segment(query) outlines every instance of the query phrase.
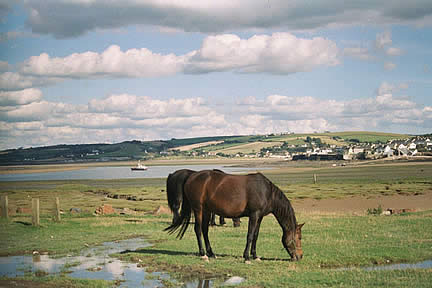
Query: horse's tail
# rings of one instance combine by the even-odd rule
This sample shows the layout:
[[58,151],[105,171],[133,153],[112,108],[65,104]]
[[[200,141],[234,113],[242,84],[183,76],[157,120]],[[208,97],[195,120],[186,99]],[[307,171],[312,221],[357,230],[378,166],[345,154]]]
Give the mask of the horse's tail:
[[168,205],[170,209],[173,213],[178,213],[178,210],[180,207],[182,196],[178,197],[177,193],[183,193],[183,191],[178,191],[177,187],[176,178],[174,174],[169,174],[168,179],[167,177],[166,189],[167,195]]
[[186,197],[182,200],[182,205],[180,215],[170,226],[164,229],[164,231],[168,231],[169,234],[171,234],[178,230],[180,227],[180,229],[177,235],[177,238],[182,239],[187,229],[190,222],[191,216],[191,207]]

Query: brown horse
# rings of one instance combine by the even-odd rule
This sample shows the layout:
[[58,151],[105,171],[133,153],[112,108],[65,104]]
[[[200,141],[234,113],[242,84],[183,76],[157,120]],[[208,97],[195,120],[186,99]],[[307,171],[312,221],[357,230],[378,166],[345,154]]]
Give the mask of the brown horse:
[[[249,262],[250,256],[254,259],[258,259],[256,252],[256,244],[258,237],[260,225],[263,217],[271,213],[275,216],[283,231],[282,243],[293,261],[302,259],[303,253],[301,246],[301,229],[304,224],[297,224],[295,214],[290,202],[279,188],[263,175],[259,173],[246,175],[231,175],[211,170],[205,170],[190,175],[184,186],[184,196],[180,216],[174,223],[164,230],[172,233],[180,228],[177,237],[181,239],[186,231],[190,221],[192,210],[195,217],[195,231],[199,248],[199,253],[205,260],[209,257],[215,257],[209,242],[208,231],[210,216],[212,212],[225,217],[249,217],[249,221],[246,247],[243,254],[245,261]],[[203,234],[206,250],[204,251],[201,240],[201,234]]]
[[[167,195],[168,205],[173,214],[172,224],[179,218],[179,212],[180,206],[182,202],[183,196],[183,187],[185,183],[189,176],[197,171],[186,169],[180,169],[171,174],[168,175],[166,185],[166,191]],[[241,222],[239,218],[232,218],[234,227],[239,227]],[[211,224],[212,226],[216,225],[215,218],[216,214],[212,213],[211,218]],[[220,225],[224,225],[225,221],[223,216],[220,216]],[[216,169],[213,170],[218,172],[225,173],[223,171]]]

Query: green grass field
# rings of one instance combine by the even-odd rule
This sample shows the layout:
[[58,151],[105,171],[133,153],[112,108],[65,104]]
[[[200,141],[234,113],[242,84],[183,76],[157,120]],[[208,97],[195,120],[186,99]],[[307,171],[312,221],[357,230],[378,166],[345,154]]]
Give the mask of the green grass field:
[[[238,287],[429,287],[432,280],[432,269],[382,271],[365,271],[361,267],[394,263],[415,263],[432,258],[432,210],[390,216],[356,215],[337,213],[297,212],[298,222],[306,222],[303,231],[304,258],[298,262],[291,262],[281,243],[281,229],[274,217],[270,215],[264,218],[259,237],[257,250],[263,261],[248,265],[243,262],[242,255],[246,240],[247,218],[243,218],[241,228],[233,228],[230,224],[211,228],[209,237],[214,251],[218,258],[205,263],[197,255],[198,249],[192,224],[181,241],[162,231],[170,224],[171,216],[147,214],[162,204],[166,206],[165,179],[135,179],[129,180],[53,181],[0,183],[1,195],[8,195],[10,208],[29,207],[32,197],[41,198],[42,214],[41,227],[34,227],[24,224],[32,222],[30,215],[14,215],[7,221],[0,221],[0,254],[7,255],[30,253],[34,250],[45,251],[58,256],[78,252],[86,246],[114,240],[143,236],[155,245],[117,256],[134,262],[141,261],[153,270],[169,272],[174,278],[164,283],[168,287],[176,287],[179,282],[196,275],[214,279],[214,285],[218,286],[229,276],[241,276],[247,280]],[[373,197],[377,195],[411,195],[432,193],[432,162],[404,163],[339,167],[332,167],[306,163],[301,167],[292,166],[264,172],[273,182],[283,189],[290,200],[308,198],[341,198],[353,196]],[[67,276],[51,277],[37,277],[29,274],[23,281],[46,283],[47,287],[54,287],[63,281],[70,287],[112,287],[112,282],[71,280]],[[94,208],[106,202],[117,208],[126,207],[144,212],[137,215],[93,216]],[[66,211],[60,223],[52,221],[53,199],[60,196],[62,209]],[[136,195],[145,198],[144,202],[105,198],[106,193]],[[75,215],[67,213],[71,207],[78,207],[88,212]],[[312,174],[318,174],[318,184],[312,184]],[[0,279],[0,283],[10,279]]]

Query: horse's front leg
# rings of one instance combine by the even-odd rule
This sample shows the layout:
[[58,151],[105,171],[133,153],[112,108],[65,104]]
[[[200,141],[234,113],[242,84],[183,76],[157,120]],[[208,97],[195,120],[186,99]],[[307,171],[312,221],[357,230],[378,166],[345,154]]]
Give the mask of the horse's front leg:
[[258,238],[260,227],[263,217],[260,217],[257,222],[257,224],[254,235],[252,242],[251,253],[253,259],[259,260],[261,259],[257,256],[256,249],[256,245]]
[[250,259],[249,252],[254,236],[256,227],[257,227],[258,218],[256,214],[253,214],[249,216],[248,230],[246,247],[245,248],[243,255],[244,258],[246,263],[250,263],[249,261]]
[[[204,241],[206,248],[207,256],[210,257],[216,257],[212,250],[208,236],[210,218],[210,213],[203,212],[202,225],[202,231],[203,233]],[[213,215],[215,215],[214,212]]]
[[201,239],[202,227],[202,211],[196,212],[194,210],[195,219],[195,223],[194,228],[197,239],[198,244],[199,248],[199,253],[201,257],[205,256],[205,252],[203,248]]

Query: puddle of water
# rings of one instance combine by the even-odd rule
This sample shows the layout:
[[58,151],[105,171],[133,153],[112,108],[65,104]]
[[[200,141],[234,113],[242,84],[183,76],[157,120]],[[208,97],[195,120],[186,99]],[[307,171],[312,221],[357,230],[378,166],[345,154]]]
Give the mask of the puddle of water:
[[[397,270],[418,269],[425,269],[432,268],[432,260],[421,261],[423,262],[413,263],[404,263],[385,265],[379,265],[375,266],[363,267],[359,268],[360,269],[368,271],[392,270]],[[358,268],[356,268],[341,268],[336,270],[343,270],[341,271],[348,270],[353,270]]]
[[387,265],[366,267],[364,269],[368,271],[383,270],[397,270],[416,269],[423,269],[432,268],[432,260],[428,260],[421,262],[412,264],[404,263]]
[[[52,258],[47,255],[20,256],[0,257],[0,276],[12,277],[23,276],[27,273],[34,273],[39,272],[50,274],[58,274],[66,271],[71,278],[89,279],[119,280],[123,281],[119,287],[159,287],[163,286],[162,281],[170,279],[168,274],[159,272],[147,273],[144,268],[138,267],[136,263],[128,263],[115,258],[109,257],[108,255],[125,251],[132,251],[152,245],[140,238],[136,238],[115,242],[105,242],[100,246],[86,249],[78,256],[68,256],[60,258]],[[184,284],[182,287],[188,288],[197,287],[202,288],[213,287],[213,279],[207,279],[201,280],[197,279]]]

